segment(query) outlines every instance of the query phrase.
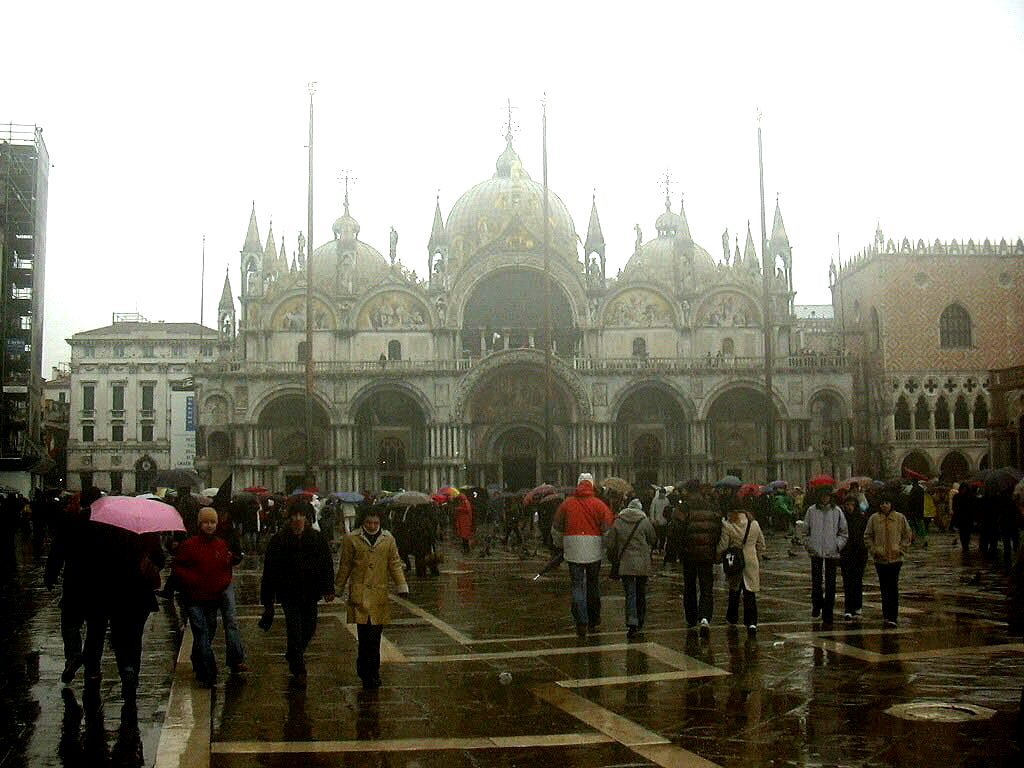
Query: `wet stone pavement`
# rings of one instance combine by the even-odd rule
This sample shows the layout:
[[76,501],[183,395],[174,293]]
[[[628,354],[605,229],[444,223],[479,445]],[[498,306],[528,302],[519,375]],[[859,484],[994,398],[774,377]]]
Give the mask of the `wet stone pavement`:
[[715,619],[707,637],[686,628],[681,615],[682,574],[675,565],[650,580],[648,621],[641,637],[625,639],[621,585],[604,578],[602,627],[583,640],[575,636],[569,612],[567,567],[534,581],[544,555],[523,559],[509,553],[463,557],[449,546],[440,577],[409,577],[412,594],[394,598],[393,623],[384,630],[382,689],[364,692],[354,672],[355,636],[341,601],[321,606],[321,623],[306,660],[310,672],[305,690],[289,685],[281,612],[268,634],[257,629],[259,557],[249,557],[237,573],[240,622],[251,671],[237,677],[222,677],[212,691],[195,685],[188,658],[190,639],[167,600],[148,623],[137,729],[122,726],[116,669],[108,651],[101,711],[82,713],[82,676],[62,691],[57,595],[42,588],[42,562],[18,546],[1,593],[0,767],[77,765],[246,766],[696,766],[1016,766],[1024,764],[1016,739],[1018,710],[1024,678],[1024,645],[1007,635],[1003,620],[1005,571],[976,557],[963,562],[949,535],[932,533],[929,548],[915,547],[901,574],[901,614],[898,628],[883,628],[874,568],[866,571],[864,618],[827,627],[810,619],[809,560],[780,535],[769,541],[769,559],[763,563],[759,630],[755,638],[724,624],[725,589],[717,583]]

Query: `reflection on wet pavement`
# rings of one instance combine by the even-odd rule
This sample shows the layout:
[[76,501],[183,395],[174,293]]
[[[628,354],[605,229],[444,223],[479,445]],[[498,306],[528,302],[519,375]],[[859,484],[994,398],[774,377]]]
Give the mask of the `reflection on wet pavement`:
[[887,630],[880,620],[877,581],[866,572],[864,619],[824,626],[810,619],[808,563],[776,539],[762,568],[761,625],[755,638],[724,624],[724,589],[717,585],[718,610],[709,635],[686,630],[681,617],[681,572],[671,569],[651,580],[647,623],[641,636],[626,640],[621,585],[604,580],[603,626],[583,639],[576,637],[569,615],[568,576],[564,567],[533,582],[544,555],[525,561],[510,555],[462,558],[451,550],[440,577],[411,578],[413,599],[394,598],[394,622],[385,629],[383,689],[364,692],[354,672],[355,638],[341,603],[321,606],[321,622],[307,658],[307,688],[289,687],[282,621],[266,634],[257,629],[259,558],[249,558],[236,575],[241,625],[250,671],[242,676],[223,676],[212,691],[194,685],[179,616],[167,601],[149,621],[137,717],[123,710],[112,657],[107,659],[98,701],[83,702],[81,677],[63,691],[58,679],[63,665],[55,595],[41,589],[40,562],[22,549],[0,592],[4,616],[0,735],[7,765],[418,766],[1010,766],[1022,762],[1014,736],[1024,670],[1024,645],[1007,635],[1002,619],[1002,571],[978,559],[962,564],[956,551],[915,549],[903,571],[900,626]]

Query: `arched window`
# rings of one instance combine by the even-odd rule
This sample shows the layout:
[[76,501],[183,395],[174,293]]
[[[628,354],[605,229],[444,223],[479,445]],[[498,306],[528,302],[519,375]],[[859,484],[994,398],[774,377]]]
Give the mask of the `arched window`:
[[909,430],[911,426],[910,412],[907,400],[905,396],[901,395],[897,401],[894,414],[894,427],[898,430]]
[[974,414],[974,427],[976,430],[981,429],[987,429],[988,423],[988,411],[987,404],[984,397],[979,395],[975,401]]
[[647,355],[646,339],[642,337],[637,337],[633,339],[632,346],[632,355],[635,357],[646,357]]
[[734,341],[731,337],[727,337],[722,340],[721,350],[723,355],[735,355],[735,346]]
[[940,317],[940,346],[944,348],[970,347],[972,343],[971,322],[970,316],[965,308],[959,304],[952,304],[943,311]]
[[915,422],[915,428],[919,430],[928,429],[929,425],[929,407],[924,395],[920,395],[916,403],[914,412]]
[[402,359],[401,341],[396,340],[390,340],[388,343],[388,359],[397,361]]
[[936,402],[935,415],[935,423],[936,429],[941,429],[945,430],[950,428],[950,412],[947,400],[944,396],[940,396]]
[[966,398],[961,394],[957,399],[954,410],[954,429],[969,429],[969,410]]

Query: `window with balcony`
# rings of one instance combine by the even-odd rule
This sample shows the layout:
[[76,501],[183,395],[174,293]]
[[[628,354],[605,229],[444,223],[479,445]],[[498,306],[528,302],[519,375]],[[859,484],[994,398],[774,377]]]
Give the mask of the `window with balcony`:
[[153,442],[154,438],[154,425],[150,423],[143,423],[141,426],[141,431],[140,438],[142,442]]
[[95,384],[84,384],[82,387],[82,408],[84,412],[90,412],[95,410]]
[[90,443],[94,441],[94,426],[91,424],[82,424],[82,443]]
[[124,442],[124,424],[111,424],[111,442]]
[[141,356],[151,358],[155,356],[155,348],[153,344],[143,344],[141,347]]
[[95,357],[95,345],[91,344],[84,344],[80,346],[81,353],[81,357],[86,358],[91,358]]
[[389,360],[397,361],[402,359],[402,351],[401,342],[397,340],[390,340],[388,343],[388,351],[387,355]]
[[201,355],[205,358],[209,358],[213,356],[214,352],[214,345],[207,343],[201,344]]
[[642,337],[635,337],[632,342],[632,355],[635,357],[647,357],[647,352],[646,339]]
[[940,317],[940,347],[948,348],[970,347],[972,343],[971,317],[965,308],[959,304],[952,304],[943,311]]
[[171,356],[176,358],[180,358],[184,356],[184,348],[183,344],[175,342],[171,344],[170,352]]
[[115,343],[112,349],[112,353],[114,358],[124,358],[126,355],[126,345],[123,343]]
[[110,485],[109,490],[112,495],[121,495],[123,492],[123,473],[120,471],[110,471]]

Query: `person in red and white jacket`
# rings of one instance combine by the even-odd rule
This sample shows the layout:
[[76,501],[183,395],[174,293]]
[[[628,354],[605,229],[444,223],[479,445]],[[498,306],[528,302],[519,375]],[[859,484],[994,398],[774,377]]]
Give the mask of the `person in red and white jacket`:
[[576,626],[577,635],[583,637],[601,625],[601,598],[599,584],[600,565],[604,555],[603,535],[614,523],[614,517],[610,509],[597,495],[592,474],[583,472],[578,479],[576,491],[563,502],[556,511],[552,524],[552,540],[555,547],[563,550],[565,560],[569,565],[572,588],[572,613]]

